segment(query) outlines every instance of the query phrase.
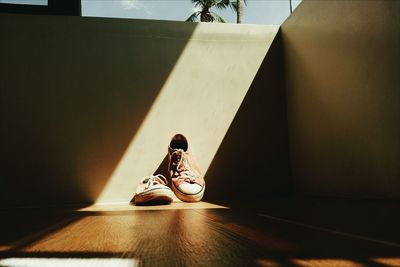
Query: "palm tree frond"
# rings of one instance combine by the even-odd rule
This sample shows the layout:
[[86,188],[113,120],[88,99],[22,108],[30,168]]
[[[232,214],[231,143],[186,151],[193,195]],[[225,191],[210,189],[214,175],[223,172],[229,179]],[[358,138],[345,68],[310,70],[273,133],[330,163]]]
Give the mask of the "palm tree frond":
[[237,1],[240,1],[244,3],[246,7],[247,5],[247,0],[238,0],[234,1],[230,2],[230,6],[232,10],[233,9],[236,13],[238,10],[238,8]]
[[212,15],[214,20],[221,23],[225,23],[226,21],[220,16],[214,12],[211,12]]
[[218,9],[225,9],[231,4],[230,1],[231,0],[216,0],[214,6]]
[[199,21],[198,17],[200,13],[199,10],[198,12],[194,12],[186,21],[187,22],[197,22]]
[[200,4],[200,5],[204,4],[204,1],[206,0],[192,0],[190,1],[194,4]]
[[191,0],[192,4],[193,3],[195,7],[199,8],[203,8],[207,4],[208,0]]
[[230,6],[233,11],[237,12],[237,7],[238,9],[237,5],[237,2],[231,2]]
[[202,9],[203,7],[202,3],[200,2],[196,2],[195,4],[194,2],[194,7],[197,8],[198,8]]
[[[238,3],[238,1],[246,2],[248,0],[191,0],[195,8],[194,13],[185,21],[192,22],[200,21],[205,22],[220,22],[224,23],[226,21],[216,13],[211,11],[213,9],[222,10],[230,7],[234,9],[235,7],[234,2]],[[237,10],[237,4],[236,7]]]

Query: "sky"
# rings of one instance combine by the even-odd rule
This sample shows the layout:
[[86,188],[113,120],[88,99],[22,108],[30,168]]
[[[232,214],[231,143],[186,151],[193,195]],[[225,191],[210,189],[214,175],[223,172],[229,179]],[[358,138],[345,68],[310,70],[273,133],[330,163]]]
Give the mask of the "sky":
[[[195,10],[193,3],[189,0],[82,0],[82,16],[125,18],[156,19],[159,20],[170,20],[185,21]],[[247,5],[244,9],[244,13],[242,22],[248,24],[271,24],[280,25],[290,15],[289,0],[247,0]],[[229,23],[236,23],[236,14],[229,8],[225,10],[214,10]],[[301,0],[292,0],[293,8],[297,7]]]
[[[185,21],[193,12],[197,11],[194,6],[191,0],[82,0],[82,16],[125,18],[153,19],[162,20],[168,20]],[[247,6],[244,7],[242,22],[249,24],[271,24],[280,25],[290,15],[289,0],[247,0]],[[229,8],[224,10],[213,10],[221,16],[229,23],[236,23],[236,15],[232,9]],[[0,0],[0,3],[30,4],[39,5],[47,5],[48,0]],[[293,10],[300,4],[301,0],[292,0]]]

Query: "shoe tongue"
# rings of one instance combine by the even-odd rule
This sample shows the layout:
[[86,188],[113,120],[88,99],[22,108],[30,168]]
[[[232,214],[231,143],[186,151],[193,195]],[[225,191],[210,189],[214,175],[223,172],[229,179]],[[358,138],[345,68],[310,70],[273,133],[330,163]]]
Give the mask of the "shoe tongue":
[[174,153],[175,152],[180,155],[181,155],[185,152],[184,151],[183,149],[174,149]]
[[183,151],[180,149],[174,149],[172,152],[172,157],[173,161],[177,164],[179,160],[183,157]]
[[181,153],[179,154],[187,153],[187,151],[181,148],[174,148],[168,147],[169,152],[170,154],[175,153]]
[[172,155],[171,168],[175,170],[179,167],[177,166],[180,165],[179,169],[180,168],[182,168],[186,169],[184,157],[184,153],[186,153],[181,149],[176,149],[172,150]]

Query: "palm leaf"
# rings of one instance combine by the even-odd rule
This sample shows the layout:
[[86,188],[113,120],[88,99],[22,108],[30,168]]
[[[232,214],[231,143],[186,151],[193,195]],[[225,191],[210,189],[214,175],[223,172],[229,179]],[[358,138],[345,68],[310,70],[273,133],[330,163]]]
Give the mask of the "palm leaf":
[[207,0],[191,0],[191,1],[194,5],[194,6],[202,9],[206,4]]
[[190,1],[194,4],[204,4],[205,0],[192,0]]
[[216,0],[214,6],[218,9],[223,9],[227,8],[230,4],[230,0]]
[[186,21],[187,22],[197,22],[199,21],[198,17],[200,13],[200,11],[196,11],[198,12],[194,12]]
[[216,13],[214,12],[210,12],[212,15],[214,20],[221,23],[225,23],[226,21],[220,16]]
[[237,1],[242,1],[243,1],[246,6],[247,6],[247,0],[236,0],[236,1],[230,2],[230,6],[236,13],[238,10]]

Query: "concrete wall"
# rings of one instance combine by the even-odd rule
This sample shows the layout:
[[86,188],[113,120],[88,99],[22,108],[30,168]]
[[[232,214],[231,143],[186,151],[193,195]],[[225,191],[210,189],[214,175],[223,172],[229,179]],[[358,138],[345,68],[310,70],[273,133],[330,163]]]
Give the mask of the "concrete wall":
[[296,192],[303,194],[355,197],[400,197],[400,28],[400,1],[304,1],[282,26],[286,70],[289,132],[291,162]]
[[177,26],[175,32],[168,30],[172,25],[153,22],[145,24],[141,21],[105,20],[65,17],[14,15],[0,14],[1,49],[0,74],[1,96],[0,100],[1,132],[1,157],[0,202],[13,204],[40,203],[89,202],[94,201],[103,188],[143,120],[176,63],[194,30],[194,25]]
[[[188,138],[192,149],[204,171],[208,169],[244,98],[253,81],[278,30],[278,26],[232,25],[155,21],[16,15],[0,14],[0,29],[2,58],[0,62],[0,143],[1,148],[0,203],[4,205],[25,205],[94,202],[128,202],[132,197],[139,178],[162,169],[170,138],[176,133],[184,133]],[[207,180],[217,188],[226,180],[210,182],[211,176]],[[277,105],[283,105],[277,109],[284,110],[284,102],[282,98]],[[216,168],[229,168],[232,166],[222,165]],[[286,124],[280,120],[279,125]]]
[[232,202],[255,201],[258,205],[262,205],[263,201],[273,197],[283,197],[292,195],[292,178],[289,160],[288,145],[285,82],[281,36],[280,32],[269,49],[233,121],[218,150],[206,175],[207,183],[206,199],[216,200],[228,203]]

